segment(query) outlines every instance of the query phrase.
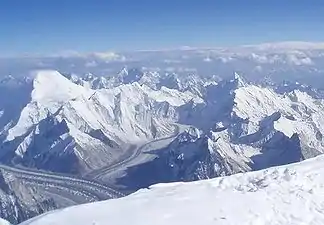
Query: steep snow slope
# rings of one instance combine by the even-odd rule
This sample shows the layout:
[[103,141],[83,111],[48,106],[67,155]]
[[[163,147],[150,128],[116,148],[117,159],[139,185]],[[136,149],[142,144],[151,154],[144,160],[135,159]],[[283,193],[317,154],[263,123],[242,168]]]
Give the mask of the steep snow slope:
[[[252,85],[240,88],[235,91],[235,105],[233,112],[239,117],[247,121],[245,130],[243,130],[243,134],[247,135],[251,134],[256,126],[269,126],[269,123],[273,123],[274,130],[284,133],[287,137],[291,137],[294,133],[298,134],[301,144],[304,148],[304,153],[309,155],[309,151],[313,151],[312,155],[324,152],[324,146],[322,140],[322,135],[324,132],[324,103],[323,99],[316,99],[307,94],[307,93],[296,90],[281,95],[276,93],[271,89],[267,89]],[[268,120],[262,120],[268,116]]]
[[300,225],[304,224],[313,225],[324,224],[324,157],[320,156],[297,164],[271,168],[265,170],[209,180],[187,183],[159,184],[143,190],[124,198],[77,206],[48,213],[25,222],[22,225],[59,224],[84,225],[88,224],[105,225],[103,224],[126,225],[132,224],[137,225],[153,224],[164,225],[217,224],[230,225],[237,224],[247,225],[254,224],[267,224],[276,225],[289,224]]
[[28,131],[32,125],[38,122],[46,117],[48,113],[55,113],[60,107],[63,104],[78,96],[82,95],[86,96],[90,94],[80,86],[74,84],[65,78],[55,71],[41,71],[34,75],[35,77],[33,81],[33,89],[31,93],[31,101],[22,111],[19,119],[16,126],[15,126],[9,130],[6,140],[11,141],[17,137],[22,135]]

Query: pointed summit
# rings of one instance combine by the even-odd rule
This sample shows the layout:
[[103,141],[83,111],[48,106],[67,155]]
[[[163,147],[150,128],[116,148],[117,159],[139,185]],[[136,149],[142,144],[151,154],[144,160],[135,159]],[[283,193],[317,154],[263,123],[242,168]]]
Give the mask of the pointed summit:
[[237,84],[237,87],[242,87],[246,86],[246,83],[242,77],[236,72],[234,72],[234,80]]
[[34,75],[32,96],[31,96],[34,101],[43,102],[62,102],[67,101],[80,95],[84,92],[84,88],[72,82],[58,72],[53,70],[43,70],[34,72]]
[[118,74],[119,77],[123,77],[128,75],[128,70],[127,66],[124,66],[120,71]]

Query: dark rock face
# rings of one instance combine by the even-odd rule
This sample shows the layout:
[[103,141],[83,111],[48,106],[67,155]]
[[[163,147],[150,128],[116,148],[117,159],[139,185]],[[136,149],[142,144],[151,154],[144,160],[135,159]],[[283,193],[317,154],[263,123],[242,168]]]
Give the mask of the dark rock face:
[[128,84],[130,83],[137,82],[143,77],[144,73],[140,69],[134,68],[132,68],[128,70],[127,74],[124,74],[124,76],[122,78],[124,84]]
[[68,136],[64,139],[61,138],[62,135],[66,134],[69,130],[65,120],[59,122],[52,116],[50,115],[44,119],[33,129],[21,139],[27,138],[30,135],[29,145],[21,155],[12,155],[13,149],[17,149],[18,146],[14,142],[20,143],[15,139],[14,141],[7,143],[7,160],[15,164],[21,164],[25,166],[35,168],[64,173],[74,173],[78,172],[78,159],[73,150],[75,146],[73,138]]

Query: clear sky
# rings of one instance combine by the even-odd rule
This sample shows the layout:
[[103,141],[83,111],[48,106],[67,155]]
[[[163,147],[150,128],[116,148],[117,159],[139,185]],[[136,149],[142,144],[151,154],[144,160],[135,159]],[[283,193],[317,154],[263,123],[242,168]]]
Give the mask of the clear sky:
[[114,50],[126,50],[172,48],[182,46],[223,46],[283,41],[324,41],[324,0],[185,0],[56,0],[0,0],[0,55],[33,54],[48,54],[71,50],[84,52]]

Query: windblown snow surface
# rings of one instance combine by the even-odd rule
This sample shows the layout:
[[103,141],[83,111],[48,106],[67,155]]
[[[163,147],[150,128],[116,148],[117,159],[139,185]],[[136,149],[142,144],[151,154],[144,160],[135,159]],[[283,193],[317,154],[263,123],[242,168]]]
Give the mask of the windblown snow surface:
[[5,220],[4,220],[0,218],[0,225],[10,225],[10,223]]
[[244,173],[215,179],[185,183],[160,184],[152,186],[148,189],[144,189],[124,198],[77,206],[48,213],[22,223],[24,225],[64,224],[75,225],[88,225],[92,224],[101,225],[113,224],[118,225],[192,225],[200,224],[207,225],[253,225],[320,225],[324,224],[324,156],[320,156],[298,163],[279,167],[275,167],[255,172]]

